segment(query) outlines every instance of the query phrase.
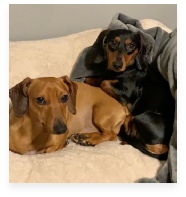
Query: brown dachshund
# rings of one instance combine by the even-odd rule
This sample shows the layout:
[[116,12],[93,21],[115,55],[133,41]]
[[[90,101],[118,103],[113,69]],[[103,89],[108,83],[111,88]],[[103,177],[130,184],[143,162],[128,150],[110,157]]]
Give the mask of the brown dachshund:
[[93,146],[103,142],[116,140],[121,127],[124,123],[125,119],[128,114],[128,110],[116,101],[105,93],[99,88],[82,83],[72,81],[66,76],[58,78],[50,77],[46,77],[34,79],[27,78],[18,84],[11,88],[9,92],[13,107],[10,110],[10,122],[9,145],[9,149],[14,152],[22,154],[25,154],[33,151],[37,153],[49,153],[64,148],[69,137],[78,144]]

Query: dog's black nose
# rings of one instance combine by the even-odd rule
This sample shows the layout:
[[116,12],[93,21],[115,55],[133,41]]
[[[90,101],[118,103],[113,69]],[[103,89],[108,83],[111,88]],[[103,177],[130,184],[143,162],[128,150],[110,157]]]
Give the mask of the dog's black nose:
[[120,69],[122,68],[123,64],[123,63],[119,61],[115,61],[114,63],[113,61],[113,66],[114,68],[119,70]]
[[67,130],[67,126],[59,120],[56,120],[54,125],[53,128],[53,134],[64,134]]

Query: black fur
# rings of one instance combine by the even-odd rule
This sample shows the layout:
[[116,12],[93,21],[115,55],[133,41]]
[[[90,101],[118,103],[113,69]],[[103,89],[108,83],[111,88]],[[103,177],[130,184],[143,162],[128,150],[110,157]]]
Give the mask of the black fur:
[[[120,132],[122,139],[137,148],[142,152],[153,157],[160,159],[166,159],[167,153],[163,154],[153,154],[145,149],[146,144],[156,145],[154,144],[163,144],[168,146],[173,129],[173,123],[175,106],[175,102],[171,94],[168,82],[165,80],[159,72],[157,67],[156,60],[150,64],[149,59],[150,50],[152,50],[152,46],[149,45],[140,33],[134,33],[128,30],[104,30],[98,37],[96,41],[93,45],[87,56],[87,65],[92,69],[99,70],[101,80],[107,80],[118,79],[117,83],[111,85],[112,90],[115,92],[115,97],[121,104],[129,106],[130,112],[133,117],[132,123],[137,128],[138,138],[129,136],[124,132]],[[133,64],[127,67],[125,71],[121,72],[116,72],[107,70],[107,62],[108,60],[104,49],[111,38],[112,39],[115,35],[120,36],[124,34],[127,37],[134,37],[136,34],[136,42],[140,43],[138,53]]]

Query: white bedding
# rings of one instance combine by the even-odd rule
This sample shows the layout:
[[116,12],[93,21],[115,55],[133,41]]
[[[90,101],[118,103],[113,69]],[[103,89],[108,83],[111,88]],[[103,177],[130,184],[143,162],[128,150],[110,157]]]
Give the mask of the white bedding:
[[[57,182],[72,183],[97,183],[101,182],[110,183],[120,183],[133,182],[137,179],[143,177],[154,177],[163,162],[157,160],[141,153],[141,152],[129,145],[120,145],[118,140],[115,142],[106,142],[96,146],[97,147],[86,147],[75,144],[71,142],[66,148],[56,152],[48,154],[28,155],[20,155],[10,152],[9,153],[9,181],[12,183],[24,182],[41,183],[53,183]],[[63,37],[58,38],[34,41],[10,42],[10,72],[9,70],[10,87],[21,81],[26,77],[32,78],[46,76],[54,76],[58,77],[64,75],[69,75],[79,53],[86,47],[92,45],[102,29],[93,29]],[[146,19],[141,21],[144,28],[149,28],[158,25],[170,32],[172,31],[157,21]]]

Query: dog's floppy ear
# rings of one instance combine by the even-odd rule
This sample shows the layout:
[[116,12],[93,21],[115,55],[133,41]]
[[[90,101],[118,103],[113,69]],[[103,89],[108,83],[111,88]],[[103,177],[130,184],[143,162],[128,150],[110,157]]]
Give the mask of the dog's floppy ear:
[[14,112],[16,117],[20,117],[24,115],[26,112],[28,108],[28,98],[27,94],[28,88],[31,82],[31,79],[27,77],[21,82],[16,85],[10,89],[9,90],[9,96],[11,100]]
[[62,77],[64,82],[68,87],[69,89],[69,98],[67,102],[69,111],[73,114],[75,115],[76,113],[76,96],[78,87],[77,84],[70,80],[68,76],[64,76]]
[[140,44],[139,51],[136,57],[136,63],[139,70],[143,70],[141,69],[146,68],[147,65],[151,63],[151,58],[153,58],[149,56],[151,56],[151,53],[153,48],[151,43],[149,42],[148,41],[141,32],[138,32],[137,34],[139,41],[140,39]]
[[91,59],[91,63],[100,63],[104,61],[105,60],[106,60],[105,48],[104,50],[106,40],[109,30],[103,30],[99,35],[95,42],[92,46],[90,53],[91,53],[90,57]]

